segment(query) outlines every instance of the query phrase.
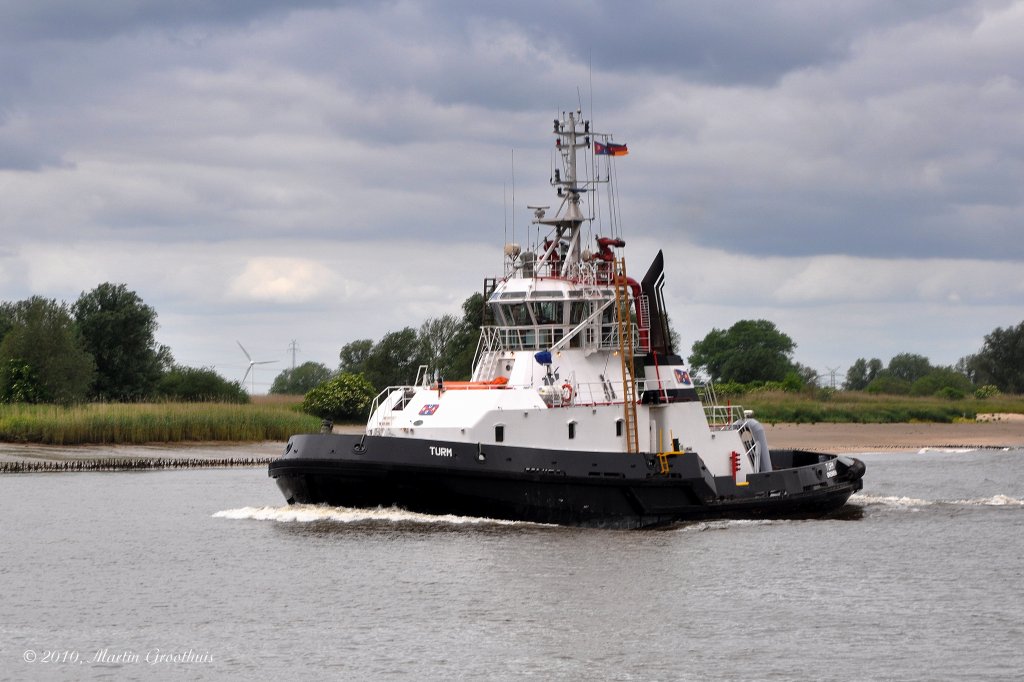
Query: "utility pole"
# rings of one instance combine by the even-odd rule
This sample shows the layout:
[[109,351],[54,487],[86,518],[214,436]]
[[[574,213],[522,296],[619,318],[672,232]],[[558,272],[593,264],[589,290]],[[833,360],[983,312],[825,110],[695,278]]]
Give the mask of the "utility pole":
[[290,343],[288,350],[290,350],[292,355],[292,367],[293,372],[296,366],[296,355],[298,348],[297,341],[293,339]]
[[829,372],[830,376],[831,389],[835,389],[836,385],[836,375],[840,367],[828,367],[826,368]]

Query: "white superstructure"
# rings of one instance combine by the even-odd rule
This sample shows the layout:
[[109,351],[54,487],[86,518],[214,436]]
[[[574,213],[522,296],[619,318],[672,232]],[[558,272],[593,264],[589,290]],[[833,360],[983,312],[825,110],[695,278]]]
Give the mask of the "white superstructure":
[[[504,276],[485,282],[486,314],[470,382],[450,382],[423,367],[414,385],[389,388],[378,396],[366,430],[369,435],[490,444],[563,451],[636,452],[637,457],[696,451],[713,476],[734,475],[739,482],[760,469],[765,446],[754,422],[748,423],[740,408],[704,407],[682,360],[672,353],[663,306],[651,298],[661,296],[660,254],[655,286],[628,278],[621,252],[626,243],[616,234],[615,220],[609,219],[610,236],[592,235],[599,188],[610,189],[615,156],[626,153],[625,146],[612,143],[609,135],[593,132],[578,111],[565,114],[553,126],[562,166],[550,178],[561,205],[549,216],[547,207],[534,207],[534,224],[547,233],[536,243],[525,248],[506,243]],[[609,202],[608,216],[614,219],[617,209]]]

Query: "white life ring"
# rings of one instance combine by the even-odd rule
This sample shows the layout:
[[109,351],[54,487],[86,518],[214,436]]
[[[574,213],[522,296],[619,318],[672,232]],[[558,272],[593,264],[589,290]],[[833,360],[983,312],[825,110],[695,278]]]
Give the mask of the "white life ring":
[[572,385],[567,382],[562,385],[561,390],[562,403],[569,403],[572,401],[574,393]]

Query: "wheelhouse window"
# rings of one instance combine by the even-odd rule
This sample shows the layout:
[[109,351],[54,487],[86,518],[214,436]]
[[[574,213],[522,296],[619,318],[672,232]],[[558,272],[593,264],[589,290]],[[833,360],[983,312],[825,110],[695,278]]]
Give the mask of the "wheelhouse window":
[[584,302],[571,302],[570,323],[574,326],[580,324],[588,315],[588,304]]
[[533,322],[526,303],[515,303],[513,304],[507,304],[505,308],[505,318],[508,324],[515,326],[532,326]]
[[557,324],[562,324],[562,313],[563,307],[561,302],[548,301],[538,302],[532,304],[535,318],[540,325]]

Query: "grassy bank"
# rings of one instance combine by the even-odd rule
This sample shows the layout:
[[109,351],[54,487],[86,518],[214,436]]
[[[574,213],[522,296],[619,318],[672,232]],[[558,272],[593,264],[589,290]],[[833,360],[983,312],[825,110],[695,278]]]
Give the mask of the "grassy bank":
[[[50,405],[20,405],[0,404],[0,442],[13,442],[61,445],[103,444],[137,444],[200,441],[240,442],[287,439],[291,434],[319,431],[320,420],[296,410],[301,398],[272,396],[267,398],[256,397],[252,404],[199,403],[87,404],[66,408]],[[1000,396],[982,400],[971,398],[955,401],[938,398],[921,398],[840,391],[816,396],[782,392],[754,392],[732,399],[732,403],[754,411],[757,418],[766,423],[884,423],[973,421],[979,413],[1024,413],[1024,396]]]
[[86,404],[67,408],[50,405],[0,404],[0,441],[66,445],[95,444],[138,444],[195,441],[243,441],[286,440],[292,433],[318,431],[321,420],[295,411],[293,401],[261,401],[246,405],[219,403],[196,403]]
[[756,418],[765,423],[892,423],[925,422],[951,423],[962,420],[974,421],[978,414],[995,413],[1024,413],[1024,395],[1004,395],[981,400],[971,397],[953,401],[937,397],[919,397],[871,394],[851,391],[838,391],[831,394],[826,393],[815,396],[797,393],[775,392],[753,392],[731,400],[745,408],[754,410]]

